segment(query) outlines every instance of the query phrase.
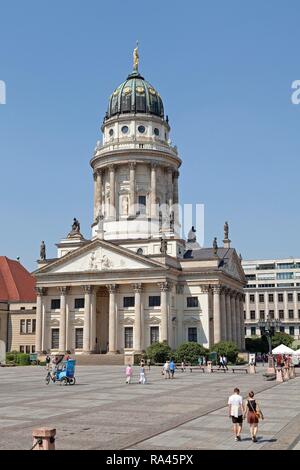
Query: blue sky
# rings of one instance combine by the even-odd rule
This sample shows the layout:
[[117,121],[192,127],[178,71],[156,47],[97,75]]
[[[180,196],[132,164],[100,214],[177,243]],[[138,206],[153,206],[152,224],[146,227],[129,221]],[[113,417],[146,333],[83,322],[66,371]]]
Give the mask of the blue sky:
[[178,147],[183,163],[180,172],[180,194],[182,203],[205,203],[205,245],[210,246],[215,235],[221,241],[224,221],[228,219],[233,246],[246,258],[258,258],[300,256],[299,243],[300,221],[299,206],[300,142],[299,135],[300,107],[291,103],[291,83],[300,78],[299,54],[300,34],[300,4],[296,1],[283,2],[278,0],[252,1],[164,1],[138,2],[117,0],[113,2],[68,0],[47,2],[38,0],[0,0],[0,79],[5,81],[7,88],[7,104],[0,106],[0,147],[1,169],[0,200],[0,254],[13,258],[19,256],[26,267],[32,271],[39,254],[40,240],[46,240],[48,258],[56,256],[55,244],[68,233],[74,216],[80,220],[83,233],[89,239],[92,219],[93,179],[89,162],[96,142],[100,137],[100,127],[110,94],[126,77],[132,66],[132,51],[137,38],[140,42],[140,68],[145,78],[160,91],[172,127],[172,140]]

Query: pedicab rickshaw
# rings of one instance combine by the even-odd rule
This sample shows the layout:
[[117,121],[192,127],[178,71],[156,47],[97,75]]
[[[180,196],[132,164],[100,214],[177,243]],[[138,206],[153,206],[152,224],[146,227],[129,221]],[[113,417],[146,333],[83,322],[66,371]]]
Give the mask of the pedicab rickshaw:
[[45,380],[47,385],[49,384],[51,379],[54,382],[58,382],[62,385],[73,385],[76,383],[75,372],[75,367],[76,361],[72,359],[67,359],[69,360],[60,361],[57,366],[56,370],[51,373],[50,370],[48,373]]

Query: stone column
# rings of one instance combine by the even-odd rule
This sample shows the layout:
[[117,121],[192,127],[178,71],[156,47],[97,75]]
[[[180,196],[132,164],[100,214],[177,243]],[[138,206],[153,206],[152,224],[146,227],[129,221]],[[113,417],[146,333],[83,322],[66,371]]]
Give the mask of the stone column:
[[90,350],[94,352],[96,352],[96,316],[97,314],[96,309],[97,291],[95,287],[94,287],[92,292],[91,303],[91,326],[90,345]]
[[168,167],[167,170],[167,189],[168,197],[167,195],[169,208],[171,208],[173,204],[173,178],[172,180],[173,175],[173,171],[172,167]]
[[65,353],[66,349],[66,297],[68,289],[67,287],[59,287],[60,295],[60,315],[59,336],[59,352],[61,353]]
[[168,342],[168,294],[169,286],[168,282],[158,283],[161,291],[161,332],[160,339],[161,337],[161,342],[165,341]]
[[130,178],[129,195],[130,195],[129,200],[129,216],[133,217],[134,216],[136,215],[136,209],[135,204],[136,206],[135,193],[135,174],[136,164],[135,162],[131,162],[130,164],[129,162],[129,174]]
[[235,306],[236,330],[236,342],[239,349],[241,349],[241,316],[240,303],[239,294],[237,294],[235,298]]
[[83,340],[83,350],[86,354],[91,352],[90,344],[90,340],[91,334],[90,336],[91,324],[91,302],[92,286],[88,285],[84,286],[83,285],[84,293],[84,319]]
[[142,343],[141,338],[142,334],[141,327],[141,297],[142,285],[138,283],[137,284],[133,284],[133,288],[135,295],[135,309],[134,338],[134,346],[135,352],[140,353],[142,349],[141,344]]
[[176,292],[177,296],[176,300],[177,306],[177,344],[175,344],[175,347],[178,347],[184,341],[183,336],[183,325],[184,305],[184,286],[182,285],[176,285]]
[[235,292],[231,292],[231,298],[230,296],[231,304],[231,331],[232,341],[236,343],[237,344],[236,325],[236,318],[235,299]]
[[213,286],[213,309],[214,329],[214,344],[219,343],[221,340],[221,322],[220,301],[220,297],[221,287],[219,286]]
[[226,304],[226,328],[227,336],[226,340],[228,341],[232,341],[232,327],[231,308],[231,302],[230,293],[231,293],[230,289],[226,289],[226,300],[225,298]]
[[[44,296],[46,292],[46,289],[42,287],[37,287],[36,290],[37,297],[36,312],[36,352],[41,354],[42,350],[42,340],[43,322],[42,301]],[[45,329],[45,324],[44,327]]]
[[94,220],[96,220],[97,216],[102,215],[102,170],[99,169],[95,171],[94,176]]
[[109,293],[109,353],[111,354],[115,354],[117,349],[116,346],[116,334],[117,336],[116,329],[116,290],[117,286],[114,284],[109,284],[111,285],[107,285],[107,286]]
[[241,321],[241,350],[244,351],[245,351],[245,327],[244,312],[244,308],[245,294],[240,294],[240,303]]
[[226,289],[223,287],[221,291],[221,339],[222,341],[226,341],[227,339],[227,328],[226,309],[226,302],[225,297]]
[[178,208],[179,200],[178,183],[179,175],[179,171],[175,170],[177,171],[174,171],[173,193],[174,214],[174,230],[179,223],[179,206]]
[[157,213],[158,213],[156,205],[156,182],[157,178],[156,173],[157,164],[154,162],[155,163],[151,163],[151,218],[153,219],[157,218]]
[[115,167],[114,165],[110,165],[109,168],[110,188],[110,209],[109,214],[111,218],[115,219],[116,215],[115,198]]

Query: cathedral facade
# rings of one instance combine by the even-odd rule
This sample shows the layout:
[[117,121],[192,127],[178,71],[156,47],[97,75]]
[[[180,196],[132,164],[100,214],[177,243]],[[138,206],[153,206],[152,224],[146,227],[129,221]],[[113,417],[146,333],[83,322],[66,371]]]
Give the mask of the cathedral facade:
[[90,353],[140,353],[152,343],[166,341],[174,349],[184,341],[195,341],[209,347],[222,340],[233,340],[243,351],[244,339],[243,290],[245,279],[240,258],[230,244],[227,226],[224,230],[223,247],[218,247],[216,241],[211,248],[201,248],[196,241],[195,231],[191,230],[187,242],[180,237],[179,168],[182,163],[177,150],[170,141],[170,127],[160,95],[141,75],[138,69],[138,57],[135,49],[133,70],[124,82],[112,92],[102,126],[103,141],[97,143],[91,162],[94,181],[94,213],[90,240],[85,239],[81,234],[79,222],[75,219],[69,234],[57,244],[58,254],[56,259],[47,260],[43,246],[38,269],[35,273],[37,296],[36,321],[36,351]]

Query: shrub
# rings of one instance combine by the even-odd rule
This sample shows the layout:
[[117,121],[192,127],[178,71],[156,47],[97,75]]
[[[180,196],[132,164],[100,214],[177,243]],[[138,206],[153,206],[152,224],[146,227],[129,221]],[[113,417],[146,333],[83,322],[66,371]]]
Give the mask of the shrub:
[[239,351],[237,346],[234,342],[228,341],[222,341],[220,342],[215,344],[210,350],[216,352],[219,356],[224,355],[227,357],[227,361],[232,363],[236,363],[237,358],[238,354]]
[[22,353],[18,353],[16,356],[16,360],[15,362],[19,365],[30,365],[30,355],[28,354]]
[[253,336],[249,338],[245,338],[245,342],[246,350],[251,353],[268,353],[269,350],[268,345],[268,341],[266,337],[267,336],[258,337],[260,336]]
[[175,353],[175,359],[178,363],[184,360],[191,363],[192,364],[198,363],[198,359],[200,355],[201,356],[206,355],[208,351],[201,344],[194,342],[185,342],[180,345],[177,349]]
[[151,359],[152,362],[157,363],[162,363],[166,361],[172,355],[172,351],[170,347],[166,342],[162,342],[162,343],[157,342],[152,344],[147,348],[146,353],[146,357]]
[[283,332],[275,332],[271,339],[272,343],[272,348],[274,348],[280,345],[281,344],[283,344],[289,347],[291,347],[292,344],[294,340],[294,338],[288,334]]

